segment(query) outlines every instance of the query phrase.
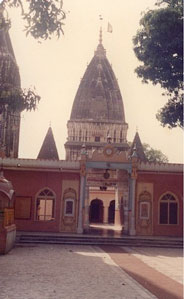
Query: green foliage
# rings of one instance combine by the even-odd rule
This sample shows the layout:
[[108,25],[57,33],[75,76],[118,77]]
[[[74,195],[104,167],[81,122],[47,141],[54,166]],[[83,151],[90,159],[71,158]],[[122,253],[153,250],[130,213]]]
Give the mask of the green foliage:
[[160,163],[168,163],[168,158],[159,150],[158,150],[151,148],[149,144],[143,143],[143,149],[147,159],[149,162]]
[[[164,90],[165,88],[165,95],[168,96],[169,100],[165,107],[160,112],[157,117],[161,122],[163,126],[168,125],[170,128],[178,125],[181,127],[183,126],[182,107],[181,103],[183,82],[183,29],[182,4],[181,0],[157,0],[157,5],[166,4],[163,8],[152,10],[150,10],[144,14],[140,21],[141,28],[137,33],[133,40],[134,46],[134,51],[136,56],[142,63],[142,65],[138,66],[135,71],[145,84],[150,81],[155,85],[159,83]],[[170,114],[169,112],[169,108],[171,108]]]
[[177,126],[182,128],[183,126],[183,98],[182,96],[178,96],[176,97],[170,98],[164,107],[160,109],[156,116],[159,121],[163,123],[164,126],[166,123],[169,128],[173,128]]
[[1,4],[0,4],[2,8],[6,8],[7,6],[21,8],[22,19],[23,18],[25,22],[25,30],[27,35],[30,34],[36,39],[50,39],[53,34],[57,34],[55,35],[59,38],[61,34],[64,34],[63,29],[63,25],[64,25],[63,21],[65,18],[65,14],[62,8],[63,4],[63,0],[24,0],[26,1],[20,0],[3,0]]
[[36,94],[36,93],[35,89],[22,90],[21,88],[9,87],[10,86],[5,86],[2,88],[0,88],[0,114],[2,113],[4,109],[8,106],[9,110],[14,111],[18,111],[20,112],[24,110],[31,111],[36,109],[37,105],[40,100],[40,96]]
[[[8,7],[13,7],[20,8],[22,17],[25,22],[25,27],[26,35],[30,34],[32,36],[39,41],[42,40],[50,39],[53,34],[56,34],[57,37],[60,37],[61,33],[64,34],[63,29],[64,24],[61,20],[65,19],[65,14],[63,10],[62,11],[63,1],[61,0],[19,0],[3,0],[0,4],[0,30],[8,31],[11,25],[11,21],[6,17],[6,19],[3,15],[4,10]],[[37,95],[34,89],[23,90],[19,87],[14,86],[5,81],[6,83],[2,84],[4,81],[1,77],[0,88],[0,115],[8,106],[8,110],[22,112],[20,111],[26,110],[28,111],[35,110],[37,105],[40,100],[40,96]],[[12,72],[9,68],[8,64],[6,64],[6,72]]]

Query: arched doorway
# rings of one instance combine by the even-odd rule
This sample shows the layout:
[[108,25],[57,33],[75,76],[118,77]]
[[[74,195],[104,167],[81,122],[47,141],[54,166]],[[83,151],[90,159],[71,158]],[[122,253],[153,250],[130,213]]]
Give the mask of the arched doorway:
[[115,213],[115,200],[112,200],[110,203],[108,210],[108,223],[114,223]]
[[98,199],[95,199],[91,201],[90,208],[90,213],[89,218],[90,222],[97,223],[103,223],[103,203],[102,201]]

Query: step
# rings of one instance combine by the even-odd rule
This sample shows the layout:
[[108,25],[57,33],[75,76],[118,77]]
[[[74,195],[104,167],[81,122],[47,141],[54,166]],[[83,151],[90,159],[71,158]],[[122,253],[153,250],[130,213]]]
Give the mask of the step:
[[99,237],[94,237],[96,236],[90,237],[71,236],[67,236],[43,235],[21,235],[16,237],[16,243],[17,245],[24,244],[51,244],[84,245],[102,245],[125,246],[134,246],[138,247],[142,246],[146,247],[157,247],[178,248],[182,248],[183,244],[182,240],[154,239],[132,238],[125,238]]

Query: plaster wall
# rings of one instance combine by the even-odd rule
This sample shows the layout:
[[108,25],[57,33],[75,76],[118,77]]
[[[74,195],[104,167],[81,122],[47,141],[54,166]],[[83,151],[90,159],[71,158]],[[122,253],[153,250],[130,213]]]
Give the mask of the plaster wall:
[[[153,185],[153,205],[152,209],[153,221],[153,235],[158,236],[178,236],[183,237],[183,198],[182,194],[183,190],[183,178],[182,173],[172,173],[164,172],[166,173],[152,172],[139,172],[138,174],[136,192],[136,200],[140,192],[139,187],[141,183],[142,186],[146,185],[149,186],[150,184]],[[174,194],[178,200],[178,224],[159,224],[159,200],[163,194],[168,192]],[[137,204],[137,199],[135,203]]]
[[[62,205],[61,206],[62,190],[62,180],[74,180],[79,181],[79,174],[69,173],[71,174],[66,173],[46,171],[17,170],[4,170],[5,177],[12,182],[15,192],[15,202],[17,198],[25,198],[27,201],[27,208],[25,202],[22,213],[27,215],[27,218],[15,218],[15,222],[17,230],[28,231],[37,231],[60,232],[60,224]],[[36,197],[42,189],[46,189],[44,188],[48,188],[56,195],[55,203],[54,212],[55,216],[53,221],[40,221],[36,220]],[[28,214],[28,204],[30,206],[30,210]],[[15,212],[16,215],[16,209]]]

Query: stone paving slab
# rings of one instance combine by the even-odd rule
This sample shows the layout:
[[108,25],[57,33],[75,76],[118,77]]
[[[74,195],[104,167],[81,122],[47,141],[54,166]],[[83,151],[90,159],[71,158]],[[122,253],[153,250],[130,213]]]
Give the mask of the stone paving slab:
[[133,253],[127,252],[126,248],[117,247],[113,246],[100,246],[104,251],[108,253],[113,260],[117,264],[127,273],[134,279],[147,289],[159,299],[183,299],[183,285],[172,279],[166,275],[157,270],[140,260],[139,258],[135,257]]
[[130,247],[122,247],[124,250],[130,253],[134,256],[138,258],[153,268],[167,276],[182,284],[184,283],[183,278],[183,249],[173,248],[159,248],[143,247],[145,248],[134,247],[128,248]]
[[110,258],[108,254],[103,251],[99,248],[94,246],[64,245],[39,245],[31,247],[17,247],[8,254],[4,256],[0,256],[0,299],[95,299],[150,299],[157,298],[129,276]]

